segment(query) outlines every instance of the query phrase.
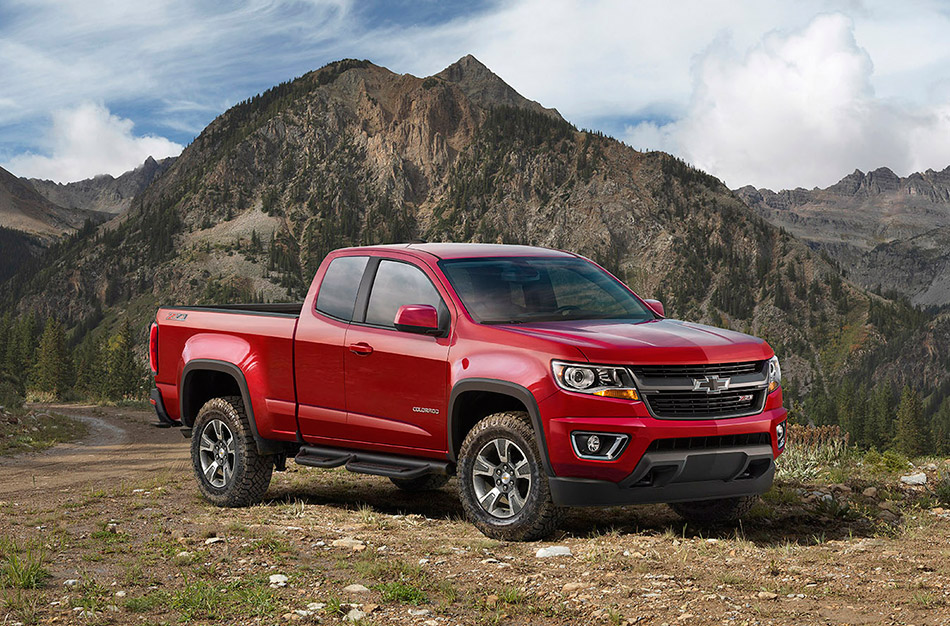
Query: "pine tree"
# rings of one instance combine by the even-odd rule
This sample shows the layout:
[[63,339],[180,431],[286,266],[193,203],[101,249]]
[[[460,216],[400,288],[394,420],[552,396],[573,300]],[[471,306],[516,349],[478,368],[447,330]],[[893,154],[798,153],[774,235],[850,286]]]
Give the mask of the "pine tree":
[[108,350],[107,367],[108,377],[106,381],[106,394],[109,399],[114,400],[128,399],[137,395],[139,391],[140,375],[134,352],[134,343],[131,325],[127,319],[118,333],[111,338]]
[[938,410],[933,416],[931,424],[931,434],[934,452],[941,456],[946,456],[950,455],[950,396],[943,401]]
[[868,413],[865,425],[864,439],[867,444],[879,450],[883,450],[889,447],[892,441],[894,420],[893,401],[890,384],[886,383],[881,383],[874,388],[868,407]]
[[7,344],[6,357],[5,361],[9,370],[14,373],[24,373],[23,378],[26,378],[25,373],[31,371],[35,356],[38,323],[35,314],[31,312],[17,320],[11,329]]
[[36,355],[37,360],[33,370],[31,381],[33,386],[39,391],[51,393],[61,398],[70,388],[71,364],[66,345],[66,337],[62,326],[55,319],[49,318],[46,323]]
[[923,404],[918,391],[906,385],[902,393],[897,413],[897,429],[895,443],[898,450],[910,457],[919,456],[927,452],[927,445],[923,412]]
[[7,362],[7,348],[12,337],[13,325],[13,319],[8,311],[0,320],[0,372],[9,369],[9,365]]
[[89,336],[75,349],[74,361],[76,365],[76,377],[75,388],[77,392],[86,398],[94,400],[101,400],[106,396],[105,382],[108,366],[107,355],[102,342],[98,337]]

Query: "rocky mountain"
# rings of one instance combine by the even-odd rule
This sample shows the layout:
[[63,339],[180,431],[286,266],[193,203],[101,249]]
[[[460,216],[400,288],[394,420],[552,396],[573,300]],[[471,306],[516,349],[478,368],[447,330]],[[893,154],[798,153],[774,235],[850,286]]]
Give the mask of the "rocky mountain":
[[[764,335],[783,357],[789,392],[821,390],[848,374],[873,382],[924,381],[930,393],[950,377],[950,320],[927,317],[845,281],[836,267],[796,238],[763,220],[718,180],[665,153],[641,153],[598,133],[581,132],[554,112],[522,97],[471,56],[425,79],[394,72],[365,61],[347,60],[333,63],[236,105],[212,122],[165,172],[136,197],[126,215],[59,245],[39,266],[14,276],[0,295],[0,308],[55,316],[78,332],[103,332],[127,314],[144,329],[159,304],[300,299],[323,256],[335,247],[415,239],[525,243],[575,250],[605,265],[645,296],[663,298],[672,315]],[[900,350],[911,341],[920,350]]]
[[885,167],[866,173],[857,170],[826,189],[773,191],[748,187],[737,190],[737,194],[760,215],[835,259],[851,280],[868,288],[900,293],[921,306],[942,306],[950,304],[950,167],[940,171],[929,170],[901,178]]
[[158,161],[149,157],[142,165],[115,178],[110,175],[102,175],[80,181],[63,184],[48,180],[29,179],[29,184],[41,195],[51,202],[61,207],[99,212],[113,216],[121,213],[128,209],[134,197],[140,193],[157,177],[170,167],[174,160],[174,156]]
[[0,167],[0,227],[18,231],[32,235],[40,242],[49,242],[65,233],[75,231],[89,218],[95,217],[94,213],[81,210],[70,210],[49,200],[37,192],[29,182],[18,178]]

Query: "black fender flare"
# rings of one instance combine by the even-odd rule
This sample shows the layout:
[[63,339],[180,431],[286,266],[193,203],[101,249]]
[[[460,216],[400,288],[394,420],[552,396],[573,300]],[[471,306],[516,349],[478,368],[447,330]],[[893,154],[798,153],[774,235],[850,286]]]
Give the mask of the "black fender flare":
[[513,382],[495,379],[483,378],[467,378],[459,381],[453,386],[448,403],[447,446],[449,460],[454,463],[458,460],[458,451],[454,445],[461,428],[461,421],[458,414],[457,400],[462,393],[476,391],[495,393],[510,396],[518,400],[526,407],[535,435],[541,455],[542,466],[549,477],[554,475],[549,458],[545,433],[537,401],[531,392],[526,388]]
[[[180,415],[182,422],[187,424],[185,408],[186,393],[189,375],[197,371],[214,371],[226,374],[233,378],[237,384],[245,407],[254,439],[259,453],[267,455],[285,452],[285,443],[265,439],[260,435],[257,425],[246,379],[243,372],[237,365],[225,361],[210,359],[193,359],[187,363],[183,369],[179,386],[179,401]],[[188,407],[195,408],[195,416],[200,407]]]

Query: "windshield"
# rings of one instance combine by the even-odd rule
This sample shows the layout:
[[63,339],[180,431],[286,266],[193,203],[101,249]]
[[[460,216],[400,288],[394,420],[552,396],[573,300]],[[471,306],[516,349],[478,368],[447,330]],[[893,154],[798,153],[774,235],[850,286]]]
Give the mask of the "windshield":
[[512,324],[538,322],[604,319],[632,321],[643,321],[655,319],[655,315],[620,283],[595,265],[585,260],[576,258],[512,257],[443,260],[440,265],[468,311],[476,321],[486,324]]

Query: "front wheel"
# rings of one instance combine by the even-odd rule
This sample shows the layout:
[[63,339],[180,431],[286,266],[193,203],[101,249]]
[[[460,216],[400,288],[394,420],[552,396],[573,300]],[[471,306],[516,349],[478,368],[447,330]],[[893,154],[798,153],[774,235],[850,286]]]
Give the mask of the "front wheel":
[[191,445],[191,455],[198,486],[204,497],[217,506],[236,507],[247,506],[261,502],[269,485],[274,465],[274,457],[258,453],[242,400],[239,396],[210,399],[200,410],[194,424]]
[[546,474],[542,466],[540,453],[526,412],[506,412],[491,415],[478,422],[465,438],[460,450],[458,471],[460,498],[467,517],[480,531],[491,538],[513,541],[528,541],[542,538],[550,534],[556,529],[561,517],[561,509],[553,504]]
[[749,511],[758,499],[758,495],[701,501],[670,503],[670,508],[680,516],[689,522],[704,525],[736,522]]

